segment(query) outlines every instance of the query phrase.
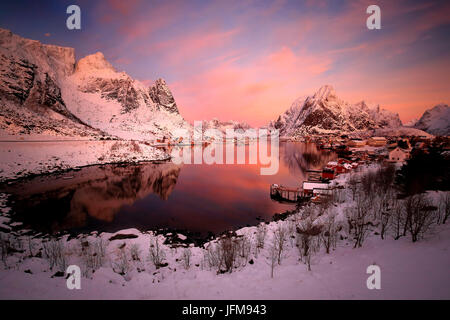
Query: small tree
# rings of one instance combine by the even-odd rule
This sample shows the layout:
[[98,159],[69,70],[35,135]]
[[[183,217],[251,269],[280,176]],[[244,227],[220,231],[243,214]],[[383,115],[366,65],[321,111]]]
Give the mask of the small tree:
[[447,192],[447,193],[441,195],[440,200],[440,208],[442,211],[442,218],[441,223],[444,224],[445,224],[447,220],[450,215],[450,193]]
[[355,243],[354,244],[354,248],[361,247],[368,233],[368,230],[370,223],[369,217],[370,211],[367,209],[370,208],[368,199],[363,194],[359,194],[356,198],[355,204],[352,206],[347,208],[346,212],[350,228],[353,231]]
[[430,228],[435,221],[435,212],[436,208],[431,206],[428,200],[424,196],[423,194],[418,194],[410,197],[411,200],[407,201],[408,210],[410,210],[409,215],[410,218],[408,226],[413,242],[415,242],[421,238]]
[[182,259],[183,263],[183,265],[186,270],[190,268],[191,263],[191,259],[192,253],[190,249],[189,248],[185,248],[183,251]]
[[[308,268],[308,271],[311,271],[311,260],[312,256],[315,251],[314,242],[314,238],[318,236],[322,231],[320,226],[314,226],[311,219],[308,219],[300,224],[297,228],[297,232],[298,236],[297,239],[298,247],[300,254],[300,259],[304,261]],[[321,242],[317,242],[319,246]]]
[[405,216],[404,206],[400,199],[393,198],[392,203],[392,209],[391,220],[390,225],[391,223],[391,229],[393,230],[394,234],[394,239],[397,240],[402,236],[402,225],[404,224]]
[[279,265],[281,264],[282,254],[284,250],[285,243],[287,234],[285,229],[283,225],[281,225],[275,230],[274,235],[274,245],[276,246],[277,252],[277,261]]
[[322,228],[322,231],[320,235],[320,238],[326,250],[326,253],[329,254],[330,252],[330,248],[335,247],[337,239],[337,232],[335,222],[335,216],[330,214],[328,218],[324,224]]
[[157,237],[153,237],[150,241],[149,254],[149,260],[153,263],[156,268],[157,269],[158,269],[163,265],[163,261],[165,258],[165,253],[159,242],[159,241]]

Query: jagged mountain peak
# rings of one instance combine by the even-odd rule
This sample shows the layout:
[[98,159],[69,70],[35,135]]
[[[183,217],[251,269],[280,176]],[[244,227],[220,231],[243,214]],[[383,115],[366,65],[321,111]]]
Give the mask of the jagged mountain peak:
[[102,52],[97,52],[87,56],[79,60],[76,65],[75,70],[78,73],[95,73],[99,71],[104,71],[117,72],[111,64],[107,61]]
[[314,99],[319,100],[325,100],[331,98],[336,98],[336,93],[332,85],[324,85],[317,90],[313,96]]
[[94,136],[108,134],[128,139],[152,139],[156,137],[170,135],[176,128],[190,128],[189,124],[180,115],[172,93],[163,79],[159,79],[150,87],[134,79],[124,72],[117,72],[101,52],[94,53],[81,59],[75,64],[75,49],[42,44],[38,41],[24,38],[5,29],[0,29],[0,133],[18,132],[22,134],[48,134],[82,136],[90,135]]
[[320,133],[332,133],[349,132],[361,130],[367,130],[380,128],[401,126],[401,122],[398,115],[380,108],[379,105],[368,105],[364,100],[355,104],[351,104],[340,99],[331,85],[324,85],[312,95],[296,99],[289,109],[283,114],[279,116],[275,122],[271,122],[269,126],[280,130],[281,134],[287,136],[301,134]]

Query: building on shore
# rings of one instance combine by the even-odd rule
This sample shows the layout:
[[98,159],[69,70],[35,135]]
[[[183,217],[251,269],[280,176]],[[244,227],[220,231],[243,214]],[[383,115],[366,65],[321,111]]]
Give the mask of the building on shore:
[[410,151],[406,149],[403,149],[399,147],[396,148],[389,152],[389,161],[392,162],[403,162],[410,158]]
[[367,140],[367,144],[371,146],[385,146],[387,143],[387,139],[384,137],[372,137]]

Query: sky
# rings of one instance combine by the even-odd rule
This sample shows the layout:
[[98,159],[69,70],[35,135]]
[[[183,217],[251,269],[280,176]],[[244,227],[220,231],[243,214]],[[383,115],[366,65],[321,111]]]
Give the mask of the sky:
[[[297,97],[312,94],[325,84],[331,84],[340,98],[350,102],[366,101],[398,113],[404,122],[421,116],[424,111],[440,103],[450,104],[450,1],[424,1],[402,0],[391,1],[359,0],[348,1],[276,0],[169,0],[161,1],[131,0],[33,1],[18,0],[0,2],[0,26],[24,37],[38,40],[44,43],[75,47],[77,59],[100,50],[117,70],[126,72],[134,78],[149,83],[158,78],[164,78],[171,89],[183,117],[189,121],[217,118],[223,120],[245,121],[254,126],[265,125],[287,109]],[[66,26],[66,7],[76,3],[81,9],[81,30],[68,30]],[[367,7],[375,3],[381,8],[381,30],[370,30],[366,27]]]

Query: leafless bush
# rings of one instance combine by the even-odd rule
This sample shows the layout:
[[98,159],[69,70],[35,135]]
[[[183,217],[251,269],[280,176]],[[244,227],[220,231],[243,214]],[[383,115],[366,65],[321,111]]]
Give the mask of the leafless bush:
[[183,251],[182,258],[183,265],[186,270],[190,268],[191,263],[191,259],[192,253],[190,249],[189,248],[185,248]]
[[149,253],[149,259],[154,265],[158,270],[162,265],[165,258],[165,253],[159,242],[158,237],[153,237],[150,242]]
[[7,257],[9,253],[9,239],[8,235],[0,234],[0,247],[1,259],[5,266],[6,268],[7,264]]
[[218,239],[216,243],[209,243],[206,249],[205,259],[210,269],[216,268],[218,273],[232,272],[233,268],[238,266],[238,262],[239,250],[241,247],[241,239],[227,234]]
[[29,257],[33,257],[35,255],[33,254],[34,248],[34,244],[32,240],[32,237],[28,237],[27,240],[28,245]]
[[311,260],[312,256],[319,248],[320,243],[318,240],[316,243],[315,239],[322,232],[321,227],[313,225],[312,221],[313,220],[309,219],[302,222],[297,228],[297,244],[299,251],[300,255],[300,259],[307,265],[309,271],[311,271]]
[[50,268],[52,271],[55,266],[58,271],[65,272],[67,266],[67,262],[65,254],[65,249],[64,245],[63,240],[51,240],[43,243],[43,251],[44,257],[49,263]]
[[110,151],[116,151],[120,150],[121,146],[122,145],[118,142],[116,142],[110,147]]
[[370,201],[366,198],[364,194],[358,194],[355,201],[353,205],[345,209],[349,225],[350,232],[353,232],[355,242],[354,244],[354,248],[361,247],[364,241],[367,236],[371,222],[369,218],[370,216],[370,211],[367,209],[370,208]]
[[242,265],[245,265],[249,259],[250,253],[251,255],[252,244],[250,239],[248,235],[247,234],[243,234],[245,235],[242,235],[237,243],[238,243],[239,247],[239,255],[242,261]]
[[142,153],[142,150],[138,143],[136,141],[132,141],[130,147],[130,149],[132,152],[139,153],[139,154]]
[[219,270],[220,270],[221,261],[221,257],[217,243],[211,243],[207,244],[206,249],[204,256],[205,263],[209,266],[210,270],[215,268]]
[[415,242],[421,238],[429,231],[431,226],[435,223],[436,219],[436,208],[431,205],[427,198],[422,194],[417,194],[408,198],[405,202],[405,207],[407,214],[408,219],[407,228],[412,237],[412,241]]
[[284,250],[287,234],[285,227],[281,224],[277,227],[277,228],[274,233],[274,245],[276,246],[277,252],[277,262],[279,265],[281,264],[282,254]]
[[112,265],[113,271],[123,276],[125,276],[130,270],[131,272],[131,267],[129,262],[128,259],[127,252],[125,249],[125,244],[124,244],[118,248],[116,254],[116,258],[112,263]]
[[273,242],[270,247],[268,251],[268,256],[267,256],[269,267],[270,265],[271,271],[271,278],[275,277],[274,276],[274,270],[277,263],[278,255],[278,248],[275,237],[273,238]]
[[233,267],[234,267],[238,251],[239,243],[239,242],[235,240],[231,237],[227,236],[220,239],[219,244],[220,254],[221,258],[221,262],[220,266],[221,266],[225,267],[224,272],[230,272],[231,274]]
[[82,238],[80,241],[81,247],[81,254],[84,267],[83,270],[83,275],[87,277],[91,272],[95,272],[98,269],[103,266],[105,260],[106,254],[106,245],[104,241],[100,238],[96,239],[91,242]]
[[358,178],[356,174],[351,174],[349,179],[348,182],[349,189],[351,190],[352,195],[352,199],[355,200],[355,197],[358,190],[359,182]]
[[266,223],[260,223],[262,224],[258,225],[256,232],[256,248],[257,252],[261,249],[263,249],[264,248],[265,240],[267,232],[267,228],[265,224]]
[[439,210],[441,211],[440,218],[440,223],[445,224],[447,220],[450,215],[450,193],[446,192],[440,196],[439,203],[440,201]]
[[336,247],[337,237],[337,230],[335,222],[335,218],[334,215],[330,215],[322,227],[322,231],[320,235],[321,240],[325,248],[327,254],[331,253],[330,252],[330,248],[334,248]]
[[405,218],[404,207],[403,203],[399,200],[394,198],[392,199],[391,216],[391,223],[390,221],[391,228],[393,232],[394,238],[396,240],[400,238],[402,234],[402,226],[404,223]]
[[133,261],[141,261],[140,256],[141,251],[139,245],[137,244],[132,244],[130,247],[129,252],[130,250],[130,256]]

